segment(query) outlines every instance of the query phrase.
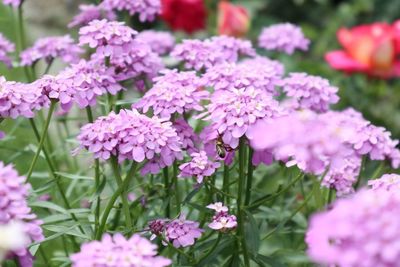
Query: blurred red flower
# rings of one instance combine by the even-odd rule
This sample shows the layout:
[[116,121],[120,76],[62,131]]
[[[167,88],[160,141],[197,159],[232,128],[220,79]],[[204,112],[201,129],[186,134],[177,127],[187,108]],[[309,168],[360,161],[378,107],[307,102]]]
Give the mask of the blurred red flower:
[[162,12],[161,17],[174,31],[181,30],[187,33],[192,33],[196,31],[204,29],[206,25],[206,21],[207,15],[206,8],[203,0],[162,0]]
[[226,35],[236,37],[241,37],[245,36],[249,29],[250,25],[250,19],[248,11],[244,7],[237,5],[235,5],[225,1],[220,1],[218,8],[218,31],[219,35]]
[[375,23],[368,25],[363,25],[357,26],[351,29],[341,28],[337,33],[337,37],[344,50],[334,51],[328,52],[325,57],[330,66],[338,70],[344,71],[348,73],[359,72],[363,72],[375,77],[386,78],[400,76],[400,62],[397,58],[400,52],[400,21],[391,25],[384,23]]

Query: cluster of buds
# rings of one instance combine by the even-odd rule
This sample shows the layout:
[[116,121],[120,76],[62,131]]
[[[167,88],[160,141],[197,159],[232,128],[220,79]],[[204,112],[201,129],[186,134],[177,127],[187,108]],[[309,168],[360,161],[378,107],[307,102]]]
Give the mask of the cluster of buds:
[[235,229],[237,226],[237,220],[235,215],[232,215],[228,213],[228,207],[224,206],[222,202],[217,202],[207,206],[207,208],[211,209],[215,211],[212,222],[208,224],[208,227],[214,230],[216,230],[225,233]]

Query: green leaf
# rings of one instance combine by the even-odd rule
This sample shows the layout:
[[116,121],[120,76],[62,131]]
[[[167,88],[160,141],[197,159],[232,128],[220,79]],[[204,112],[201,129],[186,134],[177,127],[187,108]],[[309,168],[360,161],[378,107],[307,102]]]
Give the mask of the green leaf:
[[32,203],[31,202],[30,206],[35,207],[47,208],[48,209],[57,211],[64,214],[68,214],[68,211],[62,207],[58,205],[51,202],[40,201],[37,201]]
[[85,239],[90,239],[91,237],[81,233],[81,232],[77,230],[78,223],[70,227],[61,225],[44,225],[43,228],[49,231],[59,233],[57,232],[62,232],[63,234],[68,235],[79,237]]
[[75,174],[71,174],[62,172],[54,172],[58,175],[62,177],[74,180],[87,180],[94,181],[94,178],[89,176],[84,176]]
[[245,221],[245,237],[248,250],[253,254],[257,254],[260,246],[260,233],[259,228],[252,214],[246,210],[244,210],[248,218],[248,221]]
[[287,265],[285,265],[274,258],[266,256],[260,254],[256,254],[256,255],[251,254],[250,256],[252,259],[254,261],[261,266],[279,267],[284,267]]

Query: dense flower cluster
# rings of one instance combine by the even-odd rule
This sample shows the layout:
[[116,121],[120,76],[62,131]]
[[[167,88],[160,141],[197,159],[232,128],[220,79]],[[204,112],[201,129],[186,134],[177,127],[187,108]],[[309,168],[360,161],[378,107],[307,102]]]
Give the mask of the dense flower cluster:
[[137,35],[135,39],[147,44],[151,47],[152,51],[159,55],[163,55],[169,53],[173,48],[175,44],[175,38],[171,33],[163,31],[146,30],[141,32]]
[[187,162],[180,165],[179,168],[181,171],[178,177],[185,178],[195,178],[198,184],[203,182],[204,178],[208,177],[215,173],[216,169],[220,167],[220,162],[214,162],[208,159],[207,153],[204,151],[200,151],[198,152],[194,152],[190,154],[191,158],[192,158],[190,162]]
[[102,20],[94,20],[88,23],[88,25],[80,28],[79,33],[79,45],[83,45],[88,44],[90,48],[96,48],[96,51],[95,55],[99,57],[106,57],[126,51],[130,48],[131,42],[137,32],[131,28],[127,26],[122,22],[112,21],[108,21],[104,19]]
[[6,66],[11,67],[12,65],[12,63],[11,59],[8,55],[9,53],[14,52],[15,49],[15,45],[8,40],[8,39],[4,37],[4,35],[0,33],[0,62],[3,62]]
[[97,5],[87,5],[83,4],[78,7],[80,11],[67,26],[70,28],[78,26],[84,26],[86,25],[90,22],[94,20],[98,20],[104,18],[111,21],[116,19],[116,14],[111,10],[106,10],[101,4],[96,6]]
[[171,54],[173,56],[180,60],[185,62],[185,67],[191,69],[200,70],[204,68],[206,69],[223,62],[236,62],[239,58],[240,55],[255,57],[255,52],[250,41],[238,39],[226,36],[217,36],[203,41],[197,40],[185,40],[180,44],[176,45]]
[[272,68],[276,71],[276,75],[280,76],[284,76],[285,72],[285,66],[280,62],[276,60],[273,60],[269,58],[257,55],[258,56],[256,56],[252,58],[246,58],[241,61],[240,64],[245,64],[253,66],[256,68],[261,68],[262,66],[266,66],[269,68],[273,67]]
[[281,77],[280,69],[277,69],[275,64],[248,64],[247,62],[238,64],[234,63],[222,63],[208,69],[203,77],[206,85],[214,88],[214,90],[224,90],[245,88],[252,88],[266,91],[271,94],[276,94],[275,85],[280,81]]
[[400,175],[396,174],[384,174],[383,176],[378,179],[368,181],[368,185],[371,186],[372,190],[385,190],[390,192],[399,193],[400,191]]
[[74,103],[78,104],[79,108],[84,108],[88,106],[92,106],[96,104],[96,97],[106,93],[115,94],[123,88],[117,83],[113,77],[114,73],[112,69],[108,68],[101,62],[94,60],[88,61],[82,60],[77,64],[75,64],[61,72],[56,76],[46,75],[32,84],[41,89],[45,95],[52,99],[59,101],[63,110],[68,111]]
[[74,41],[69,35],[64,35],[66,36],[48,37],[42,38],[37,40],[32,47],[25,49],[27,50],[22,51],[20,56],[21,60],[21,65],[31,65],[35,64],[39,60],[44,59],[48,64],[52,62],[55,58],[61,58],[64,62],[69,63],[75,63],[79,61],[79,56],[83,51]]
[[29,244],[29,238],[27,234],[24,229],[24,225],[18,221],[12,221],[6,224],[0,224],[0,263],[5,259],[7,255],[13,251],[22,250]]
[[198,146],[200,142],[200,140],[197,134],[195,133],[193,128],[182,118],[178,118],[173,121],[173,126],[175,129],[182,143],[181,145],[181,149],[188,152],[189,154],[198,151]]
[[295,99],[298,103],[298,108],[305,109],[310,109],[317,112],[325,112],[329,110],[330,104],[334,104],[339,101],[338,92],[338,88],[331,85],[328,80],[317,76],[308,75],[305,73],[290,73],[289,77],[286,78],[280,81],[279,84],[283,89],[287,96]]
[[[26,178],[18,175],[18,174],[11,165],[5,165],[0,161],[0,194],[1,198],[0,205],[0,225],[11,223],[9,222],[17,221],[23,224],[24,231],[25,231],[31,241],[41,241],[44,237],[40,225],[43,223],[37,219],[36,215],[32,213],[27,203],[28,191],[31,185],[25,184]],[[27,248],[23,248],[12,251],[13,255],[17,257],[19,262],[22,267],[31,267],[33,258],[28,249]]]
[[140,22],[153,21],[157,15],[161,13],[161,4],[160,0],[138,0],[134,1],[128,0],[104,0],[102,4],[106,9],[113,10],[124,11],[128,11],[131,16],[138,14]]
[[3,4],[8,5],[10,5],[14,7],[19,7],[21,5],[22,1],[23,0],[3,0]]
[[157,255],[157,246],[151,243],[151,242],[137,234],[134,235],[127,239],[121,234],[118,233],[113,236],[107,234],[103,236],[102,240],[98,241],[93,241],[83,244],[81,248],[81,251],[75,254],[71,255],[72,265],[74,267],[100,266],[115,267],[125,266],[128,267],[145,267],[149,266],[158,267],[162,267],[169,266],[172,262],[168,259]]
[[312,218],[306,236],[306,241],[309,247],[308,252],[309,256],[317,263],[342,267],[353,267],[360,266],[371,267],[380,266],[385,267],[396,266],[400,258],[400,247],[398,242],[400,235],[400,222],[397,218],[400,211],[400,194],[395,194],[382,190],[363,190],[348,198],[341,199],[335,202],[331,210],[319,213]]
[[10,81],[6,81],[4,77],[0,76],[0,117],[3,118],[9,118],[9,117],[14,119],[20,116],[30,118],[34,117],[34,111],[42,109],[44,107],[49,107],[49,101],[47,97],[42,94],[42,90],[33,84],[27,84],[16,82]]
[[211,102],[207,107],[207,114],[210,115],[204,119],[212,121],[212,129],[216,132],[221,134],[224,143],[232,148],[236,148],[239,143],[239,138],[246,134],[249,127],[260,120],[267,120],[281,115],[283,112],[280,108],[278,102],[272,98],[272,96],[266,92],[249,87],[250,88],[244,88],[228,90],[220,90],[215,92],[211,98]]
[[154,86],[137,102],[132,106],[138,109],[142,109],[145,113],[151,108],[155,114],[169,119],[175,113],[181,114],[193,110],[200,111],[204,109],[201,104],[201,100],[208,99],[209,92],[203,89],[201,79],[197,77],[195,72],[179,72],[175,70],[162,71],[164,75],[154,79]]
[[212,209],[215,211],[212,222],[207,225],[211,228],[211,229],[223,232],[226,232],[236,228],[237,226],[237,220],[235,215],[230,215],[228,212],[228,208],[225,206],[220,202],[216,202],[207,206],[207,208]]
[[164,166],[170,166],[176,158],[181,158],[180,147],[181,143],[177,134],[171,123],[156,117],[150,118],[137,112],[136,110],[121,110],[119,114],[112,112],[107,116],[100,117],[93,123],[88,124],[82,127],[78,139],[82,148],[86,148],[93,153],[95,158],[99,158],[105,160],[109,159],[111,155],[118,156],[120,161],[127,159],[141,162],[146,159],[151,160],[158,155],[161,157],[156,159]]
[[293,24],[289,23],[281,23],[264,28],[262,32],[259,37],[259,46],[268,50],[276,50],[287,54],[291,54],[297,49],[307,51],[310,42],[304,35],[301,29],[297,26]]

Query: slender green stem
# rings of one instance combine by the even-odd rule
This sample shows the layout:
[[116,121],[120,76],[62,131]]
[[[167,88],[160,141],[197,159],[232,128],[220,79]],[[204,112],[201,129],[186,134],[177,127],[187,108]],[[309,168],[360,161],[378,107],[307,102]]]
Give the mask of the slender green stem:
[[56,105],[56,104],[57,103],[52,101],[50,107],[47,118],[46,119],[45,124],[43,128],[40,141],[35,155],[31,163],[30,167],[28,171],[26,182],[28,183],[30,179],[33,172],[35,166],[39,157],[41,151],[43,147],[44,142],[46,138],[51,119]]
[[173,166],[173,175],[174,191],[177,212],[177,214],[179,214],[181,209],[181,203],[179,186],[178,181],[178,168],[177,161],[174,161]]
[[242,137],[239,144],[239,174],[238,189],[237,202],[238,224],[237,234],[238,240],[238,248],[241,244],[241,247],[243,252],[244,264],[246,267],[250,267],[250,262],[246,242],[244,236],[244,231],[245,215],[242,209],[242,200],[243,192],[245,185],[245,168],[246,156],[245,151],[246,153],[245,141]]
[[48,259],[45,252],[44,251],[42,247],[43,246],[39,246],[39,251],[43,260],[45,264],[45,266],[47,266],[51,267],[52,265]]
[[245,198],[245,204],[246,206],[250,203],[251,197],[252,184],[253,180],[253,175],[254,167],[252,161],[253,153],[253,149],[249,147],[248,158],[248,163],[247,182],[247,186]]
[[[17,39],[17,53],[19,57],[20,53],[20,52],[26,48],[26,43],[24,26],[23,15],[23,11],[22,6],[21,4],[18,8],[17,13],[18,20]],[[34,80],[33,79],[31,75],[27,66],[24,66],[23,68],[26,76],[29,82],[31,82]]]
[[169,182],[169,178],[168,167],[166,167],[164,168],[163,169],[164,184],[165,190],[165,194],[168,199],[167,200],[168,202],[166,206],[165,214],[166,218],[169,218],[170,216],[170,202],[169,198],[170,194],[169,189],[170,187]]
[[228,196],[230,191],[229,184],[229,166],[224,163],[223,176],[223,187],[222,191],[227,195],[224,195],[224,201],[226,205],[229,205],[230,200]]
[[[129,186],[129,182],[127,185],[122,188],[121,197],[125,219],[126,226],[128,229],[132,229],[133,227],[130,211],[129,206],[127,195],[127,190]],[[113,172],[118,185],[120,188],[124,184],[119,170],[119,166],[117,158],[115,156],[111,157],[111,163]]]
[[54,61],[54,58],[51,58],[49,62],[48,62],[45,70],[43,74],[44,75],[48,74],[51,67]]
[[108,202],[102,216],[99,228],[96,235],[96,239],[99,240],[103,234],[105,230],[106,223],[110,213],[116,201],[123,191],[124,189],[128,187],[132,178],[133,178],[137,168],[137,166],[136,162],[132,162],[132,163],[131,167],[122,184],[114,193]]
[[366,161],[366,156],[363,156],[362,159],[359,173],[357,179],[357,180],[354,186],[357,189],[358,188],[362,179],[362,173],[363,173]]
[[[99,190],[100,182],[100,164],[98,159],[95,159],[95,187],[94,192],[98,193],[97,194],[96,200],[95,215],[95,227],[94,234],[96,237],[96,233],[98,229],[100,217],[100,203],[101,205],[100,196],[100,192],[97,192],[98,188]],[[93,123],[94,119],[93,118],[93,114],[90,106],[89,105],[86,109],[88,120],[91,123]]]
[[205,259],[210,256],[217,247],[221,239],[221,233],[219,233],[217,238],[214,244],[213,245],[205,255],[198,260],[196,265],[200,265],[198,264],[200,263]]

